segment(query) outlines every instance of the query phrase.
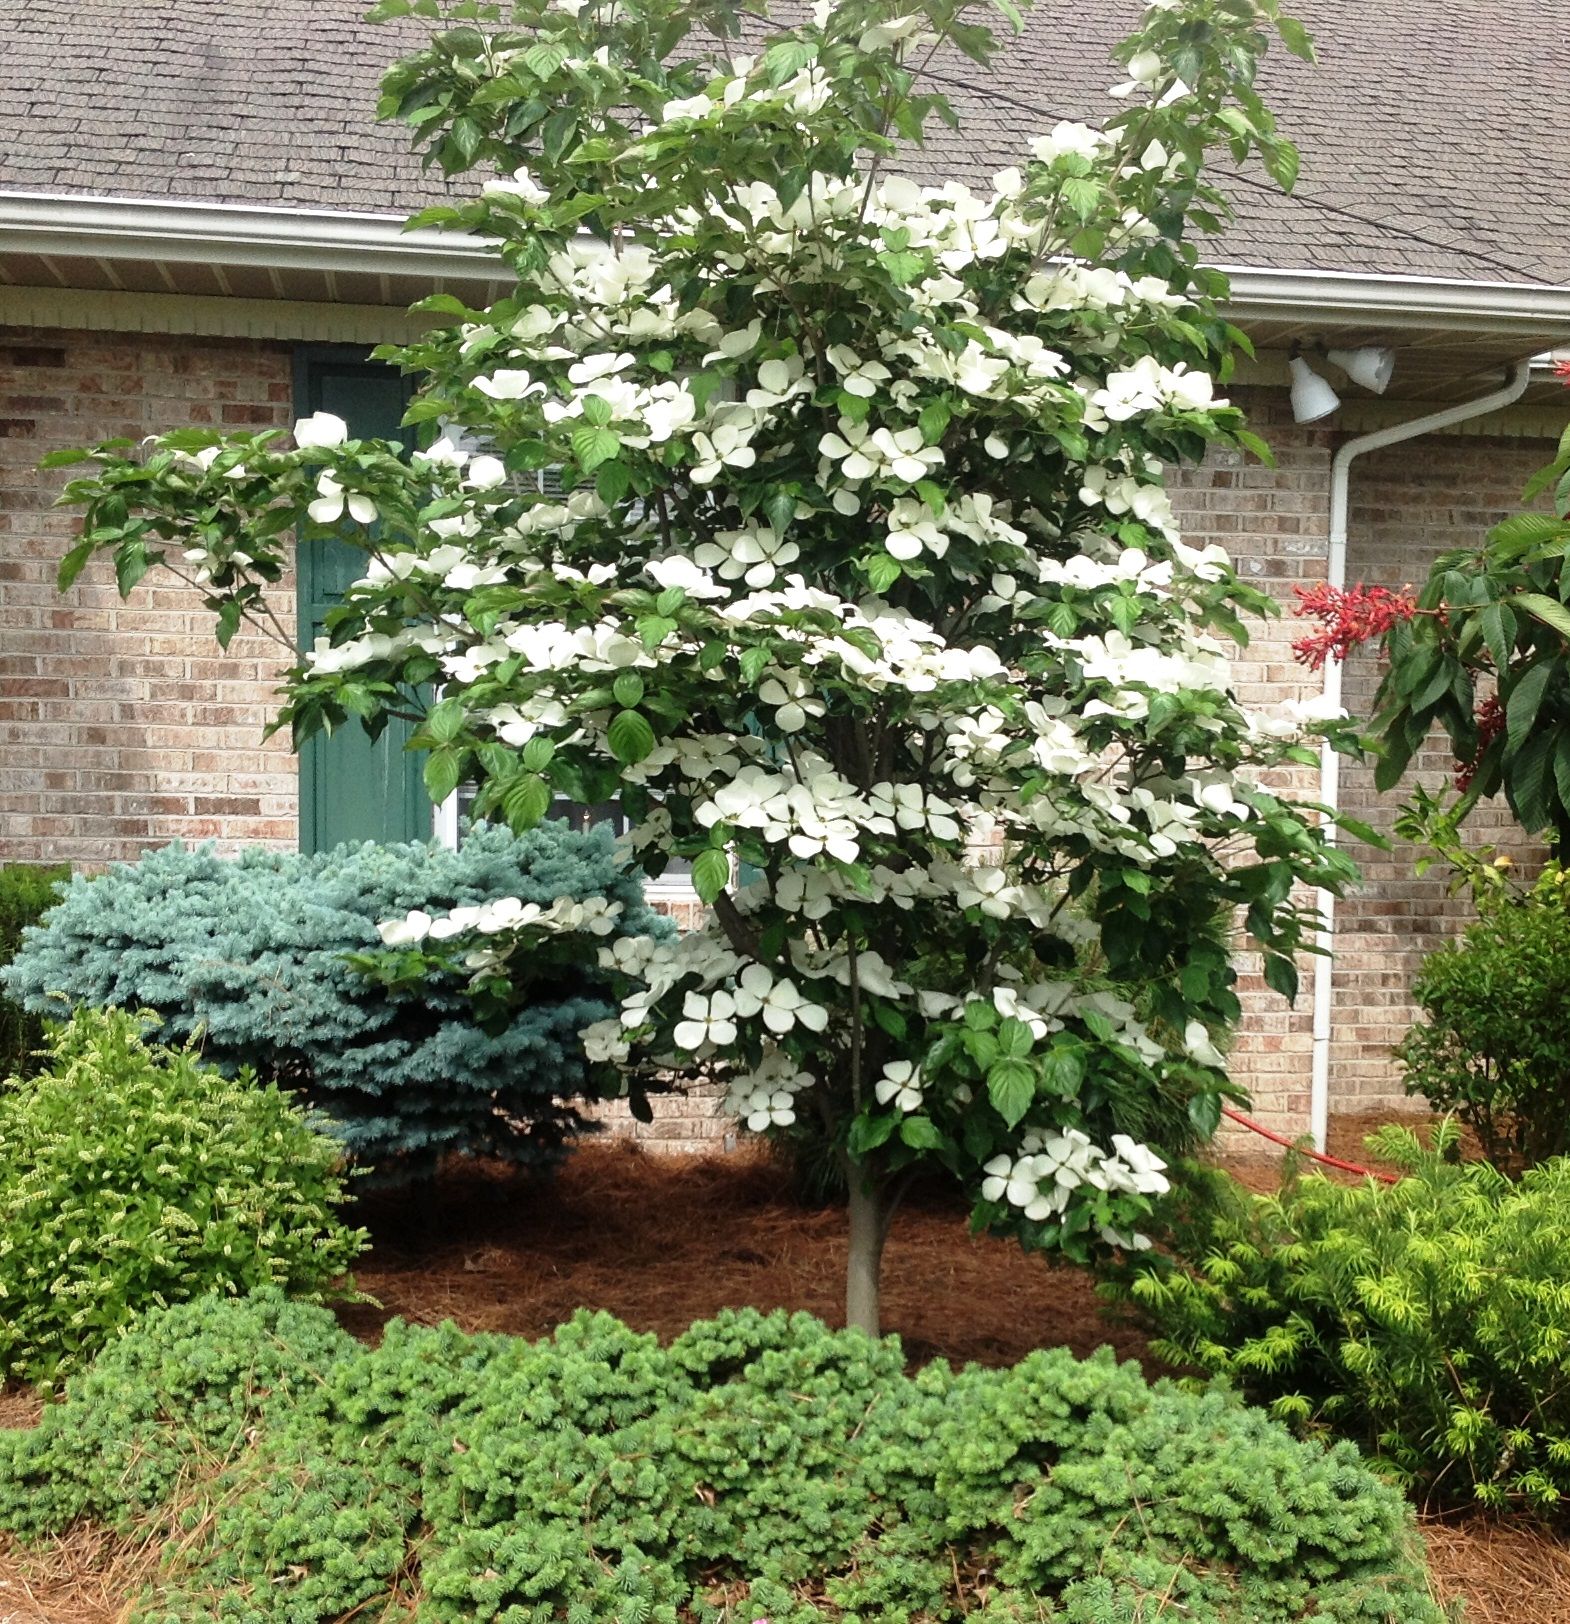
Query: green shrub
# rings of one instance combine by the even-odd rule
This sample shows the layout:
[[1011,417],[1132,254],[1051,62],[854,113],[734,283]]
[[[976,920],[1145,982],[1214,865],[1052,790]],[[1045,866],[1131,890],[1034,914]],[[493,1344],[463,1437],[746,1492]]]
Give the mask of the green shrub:
[[623,874],[605,828],[579,834],[553,823],[517,838],[501,827],[477,826],[456,852],[421,844],[344,846],[316,856],[252,848],[234,860],[174,845],[96,878],[75,880],[45,924],[29,933],[5,977],[13,995],[39,1014],[61,1013],[72,1004],[152,1009],[181,1041],[199,1034],[205,1056],[230,1074],[247,1065],[265,1080],[304,1090],[358,1161],[421,1171],[445,1151],[548,1164],[582,1121],[569,1102],[589,1087],[579,1029],[614,1012],[596,961],[603,938],[584,936],[572,974],[536,983],[532,1002],[494,1033],[478,1024],[459,972],[426,976],[417,987],[391,987],[350,967],[346,955],[381,949],[376,923],[420,908],[435,913],[511,895],[535,903],[606,896],[622,904],[621,929],[642,934],[669,928],[645,904],[638,879]]
[[1214,1198],[1195,1208],[1177,1243],[1185,1264],[1172,1272],[1136,1277],[1113,1294],[1131,1295],[1159,1329],[1158,1355],[1231,1380],[1281,1419],[1310,1430],[1328,1429],[1357,1443],[1397,1480],[1430,1503],[1553,1508],[1570,1492],[1570,1158],[1541,1163],[1515,1184],[1486,1162],[1458,1164],[1451,1157],[1459,1131],[1452,1122],[1437,1132],[1437,1149],[1424,1150],[1410,1129],[1385,1128],[1368,1145],[1407,1171],[1398,1184],[1341,1185],[1316,1175],[1290,1179],[1278,1197],[1251,1197],[1219,1174]]
[[1414,985],[1413,996],[1428,1018],[1412,1028],[1399,1050],[1408,1092],[1424,1096],[1440,1112],[1454,1113],[1475,1132],[1491,1160],[1514,1169],[1570,1150],[1570,897],[1564,872],[1554,865],[1529,891],[1503,889],[1479,896],[1480,917],[1468,927],[1460,941],[1428,955]]
[[202,1065],[192,1051],[162,1049],[142,1041],[140,1020],[123,1012],[81,1012],[59,1030],[50,1046],[48,1068],[0,1095],[0,1376],[47,1382],[120,1334],[137,1313],[217,1289],[239,1293],[270,1285],[318,1298],[363,1246],[364,1232],[347,1229],[333,1212],[345,1193],[336,1172],[342,1148],[311,1125],[287,1095],[242,1076],[232,1080]]
[[[36,924],[47,909],[57,900],[63,885],[71,876],[69,866],[0,865],[0,969],[11,962],[18,950],[24,928]],[[0,994],[0,1078],[26,1074],[36,1068],[35,1056],[43,1041],[42,1021],[19,1004]]]
[[999,1372],[934,1365],[907,1377],[897,1343],[827,1329],[807,1316],[734,1311],[694,1326],[666,1349],[606,1316],[583,1313],[542,1342],[393,1324],[376,1350],[357,1345],[321,1311],[283,1303],[208,1300],[145,1318],[26,1433],[0,1434],[0,1526],[34,1538],[85,1516],[151,1542],[164,1561],[136,1616],[144,1620],[296,1624],[417,1614],[429,1624],[478,1620],[816,1624],[857,1619],[1136,1624],[1159,1613],[1196,1624],[1283,1624],[1300,1619],[1435,1624],[1410,1509],[1345,1446],[1306,1444],[1220,1390],[1192,1396],[1102,1354],[1084,1363],[1058,1349]]

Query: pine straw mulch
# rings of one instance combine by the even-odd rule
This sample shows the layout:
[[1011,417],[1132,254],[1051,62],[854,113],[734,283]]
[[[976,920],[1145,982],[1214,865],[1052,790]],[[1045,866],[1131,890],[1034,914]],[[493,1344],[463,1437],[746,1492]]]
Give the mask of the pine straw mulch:
[[[838,1316],[845,1260],[843,1215],[793,1200],[785,1174],[764,1156],[743,1154],[703,1161],[651,1156],[630,1145],[599,1144],[579,1151],[553,1186],[530,1186],[491,1169],[448,1175],[420,1195],[366,1194],[359,1213],[374,1237],[357,1282],[383,1305],[344,1308],[345,1326],[371,1340],[391,1316],[537,1337],[582,1307],[603,1309],[664,1338],[727,1305],[805,1309],[833,1322]],[[884,1320],[917,1363],[936,1357],[1000,1366],[1038,1347],[1065,1344],[1082,1356],[1104,1343],[1159,1374],[1137,1330],[1106,1321],[1085,1275],[1024,1257],[1009,1243],[970,1236],[954,1208],[937,1192],[912,1198],[896,1218],[885,1260]],[[1570,1545],[1526,1527],[1470,1521],[1426,1521],[1436,1593],[1442,1601],[1465,1596],[1469,1624],[1570,1624]],[[0,1540],[0,1624],[121,1624],[158,1554],[86,1529],[42,1548],[22,1552]],[[32,1425],[41,1407],[31,1393],[0,1390],[0,1427]],[[1358,1161],[1365,1123],[1333,1133],[1332,1150]],[[1274,1163],[1254,1161],[1235,1167],[1255,1187],[1268,1185]]]

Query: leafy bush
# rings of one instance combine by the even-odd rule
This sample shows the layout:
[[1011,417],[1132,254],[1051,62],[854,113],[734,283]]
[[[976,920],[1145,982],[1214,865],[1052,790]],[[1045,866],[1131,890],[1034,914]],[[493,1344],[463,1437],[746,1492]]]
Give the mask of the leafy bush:
[[387,985],[352,968],[346,956],[381,949],[377,923],[419,909],[440,913],[510,895],[535,903],[605,897],[621,905],[620,929],[659,935],[667,926],[646,906],[637,880],[622,874],[607,830],[574,833],[558,823],[516,838],[501,827],[476,826],[456,852],[420,844],[343,846],[315,856],[252,848],[235,859],[175,844],[97,878],[76,878],[45,924],[28,932],[5,984],[33,1012],[58,1014],[73,1004],[151,1008],[181,1040],[199,1035],[205,1056],[230,1074],[248,1065],[263,1079],[300,1089],[331,1118],[348,1151],[362,1162],[429,1166],[442,1151],[494,1155],[520,1163],[551,1160],[581,1121],[568,1101],[589,1087],[579,1029],[615,1011],[596,963],[601,937],[573,936],[577,959],[568,971],[534,981],[531,1001],[502,1031],[484,1031],[474,1017],[461,967],[408,986]]
[[1328,1429],[1354,1440],[1400,1482],[1434,1503],[1553,1508],[1570,1490],[1570,1161],[1551,1159],[1513,1182],[1487,1163],[1456,1163],[1451,1156],[1460,1130],[1447,1122],[1427,1150],[1409,1129],[1386,1127],[1368,1145],[1406,1170],[1398,1184],[1341,1185],[1317,1175],[1291,1179],[1278,1197],[1249,1196],[1219,1174],[1213,1199],[1195,1207],[1178,1247],[1188,1262],[1171,1273],[1138,1276],[1116,1292],[1132,1296],[1161,1330],[1158,1355],[1230,1379],[1279,1418],[1310,1430]]
[[1501,889],[1479,895],[1480,916],[1458,941],[1427,956],[1412,992],[1429,1019],[1411,1030],[1399,1050],[1409,1092],[1422,1095],[1440,1111],[1453,1112],[1475,1132],[1491,1160],[1515,1168],[1570,1149],[1570,878],[1556,864],[1528,891]]
[[1034,1354],[1013,1369],[904,1372],[898,1343],[825,1328],[807,1316],[734,1311],[694,1326],[666,1349],[604,1315],[581,1314],[541,1343],[393,1323],[379,1349],[360,1347],[319,1310],[272,1300],[196,1302],[153,1317],[103,1355],[31,1433],[0,1434],[0,1526],[32,1538],[86,1517],[138,1536],[165,1554],[140,1618],[277,1624],[387,1616],[417,1601],[428,1624],[476,1620],[769,1620],[797,1624],[842,1618],[1111,1621],[1146,1619],[1152,1597],[1191,1624],[1284,1624],[1304,1618],[1435,1624],[1409,1508],[1344,1446],[1307,1445],[1221,1390],[1191,1396],[1102,1354],[1082,1364],[1064,1350]]
[[95,1352],[141,1311],[218,1289],[239,1293],[270,1285],[316,1298],[344,1271],[363,1245],[364,1233],[347,1229],[333,1213],[344,1192],[336,1172],[342,1149],[312,1126],[285,1094],[243,1076],[232,1080],[200,1064],[193,1052],[152,1047],[140,1037],[141,1023],[126,1012],[83,1012],[55,1034],[46,1071],[0,1095],[0,1376],[46,1381]]
[[[20,945],[24,928],[36,924],[45,911],[57,900],[63,882],[70,878],[69,866],[0,865],[0,968],[11,962]],[[0,1077],[24,1074],[36,1068],[35,1054],[43,1042],[42,1021],[18,1004],[0,994]]]

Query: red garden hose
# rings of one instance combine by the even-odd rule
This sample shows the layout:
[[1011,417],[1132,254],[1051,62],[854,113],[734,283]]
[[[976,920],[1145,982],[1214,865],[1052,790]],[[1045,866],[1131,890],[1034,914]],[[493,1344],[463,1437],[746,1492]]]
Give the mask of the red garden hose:
[[1388,1184],[1398,1183],[1396,1176],[1361,1167],[1346,1161],[1297,1145],[1294,1141],[1263,1126],[1247,1116],[1229,1107],[1222,1106],[1223,1115],[1244,1127],[1281,1146],[1292,1149],[1318,1163],[1365,1177],[1372,1177]]

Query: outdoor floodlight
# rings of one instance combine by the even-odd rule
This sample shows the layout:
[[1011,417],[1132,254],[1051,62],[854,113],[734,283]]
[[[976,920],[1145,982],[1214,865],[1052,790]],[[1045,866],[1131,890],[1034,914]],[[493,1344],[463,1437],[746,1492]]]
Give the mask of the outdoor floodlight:
[[1383,394],[1389,384],[1395,365],[1395,351],[1385,346],[1366,346],[1352,349],[1331,348],[1327,352],[1327,359],[1356,383],[1376,394]]
[[1328,382],[1315,372],[1301,356],[1293,356],[1289,363],[1292,379],[1290,391],[1291,405],[1295,423],[1308,424],[1322,420],[1336,411],[1341,403],[1340,398]]

